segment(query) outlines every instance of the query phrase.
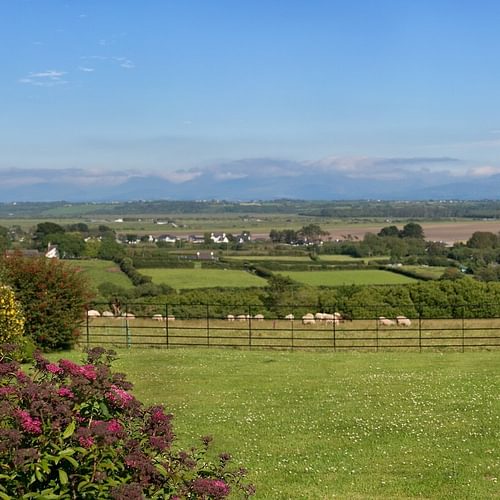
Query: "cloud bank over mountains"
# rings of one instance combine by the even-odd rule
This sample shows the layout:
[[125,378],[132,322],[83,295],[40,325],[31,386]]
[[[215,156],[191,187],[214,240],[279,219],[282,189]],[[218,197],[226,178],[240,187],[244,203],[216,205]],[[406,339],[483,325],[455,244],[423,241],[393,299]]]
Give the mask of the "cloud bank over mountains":
[[316,161],[299,161],[265,158],[245,159],[215,163],[202,168],[145,172],[139,168],[135,170],[75,169],[24,169],[20,168],[0,169],[0,202],[29,201],[112,201],[170,199],[197,199],[256,200],[285,198],[318,200],[383,199],[391,200],[458,199],[496,199],[500,190],[500,169],[487,165],[470,167],[457,158],[442,157],[384,158],[361,157],[329,157]]

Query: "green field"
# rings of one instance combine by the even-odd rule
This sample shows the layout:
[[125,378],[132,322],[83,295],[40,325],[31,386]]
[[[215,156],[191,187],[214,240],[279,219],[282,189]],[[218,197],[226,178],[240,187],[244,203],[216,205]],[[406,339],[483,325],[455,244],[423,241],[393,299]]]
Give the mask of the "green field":
[[234,270],[204,269],[181,269],[153,268],[151,269],[140,269],[141,273],[152,277],[154,283],[164,283],[176,289],[185,289],[215,287],[243,287],[265,286],[267,282],[264,279],[244,271]]
[[400,268],[403,270],[407,270],[425,278],[435,279],[439,279],[443,273],[446,269],[445,267],[435,266],[431,267],[427,266],[405,265]]
[[349,270],[327,271],[288,271],[280,272],[280,274],[287,276],[296,281],[311,286],[333,286],[350,285],[354,284],[359,285],[400,284],[406,284],[416,282],[416,279],[387,271],[368,269],[366,270]]
[[63,262],[81,269],[82,271],[88,279],[93,289],[96,290],[101,283],[111,283],[126,288],[131,288],[132,284],[128,277],[121,271],[118,265],[113,262],[101,260],[66,260]]
[[499,352],[443,353],[325,353],[183,349],[165,350],[147,350],[121,351],[115,368],[126,373],[135,385],[135,394],[147,404],[162,403],[174,414],[174,426],[181,444],[187,447],[203,435],[214,435],[215,452],[232,452],[236,463],[249,468],[249,478],[257,487],[256,499],[405,499],[416,498],[439,499],[498,499],[500,470],[500,399],[497,392],[500,384]]

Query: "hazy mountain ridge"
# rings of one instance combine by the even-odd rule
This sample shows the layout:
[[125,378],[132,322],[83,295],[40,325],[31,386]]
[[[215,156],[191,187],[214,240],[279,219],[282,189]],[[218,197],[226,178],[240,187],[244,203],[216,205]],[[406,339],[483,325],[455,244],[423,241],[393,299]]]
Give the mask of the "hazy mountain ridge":
[[312,162],[296,162],[288,160],[258,158],[225,162],[198,169],[143,173],[139,171],[108,171],[93,169],[10,169],[0,171],[0,202],[27,201],[113,201],[170,199],[174,200],[215,199],[237,200],[274,199],[282,198],[311,200],[398,199],[416,200],[435,199],[498,199],[500,190],[500,174],[481,176],[464,173],[458,175],[452,171],[460,160],[452,158],[329,158]]

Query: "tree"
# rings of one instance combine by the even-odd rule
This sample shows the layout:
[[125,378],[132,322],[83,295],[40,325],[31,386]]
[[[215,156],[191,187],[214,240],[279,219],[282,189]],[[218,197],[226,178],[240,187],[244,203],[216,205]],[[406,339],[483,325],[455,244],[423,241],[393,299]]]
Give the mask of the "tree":
[[412,222],[408,222],[403,228],[400,234],[401,238],[405,238],[424,239],[424,233],[422,228],[419,224]]
[[400,237],[400,232],[396,225],[392,225],[382,228],[380,231],[377,235],[381,237]]
[[85,307],[90,297],[90,291],[84,278],[78,270],[56,259],[36,258],[27,258],[18,254],[13,256],[3,257],[0,261],[0,269],[3,280],[13,289],[17,300],[21,303],[25,317],[25,334],[39,347],[45,350],[58,350],[71,348],[80,334],[80,327],[84,318]]
[[310,241],[317,241],[321,239],[321,237],[328,234],[327,232],[322,230],[318,224],[310,224],[302,227],[299,231],[299,235],[304,239]]
[[498,242],[498,236],[491,232],[475,231],[466,243],[467,247],[471,248],[482,249],[493,248],[497,246]]
[[102,240],[97,254],[98,258],[105,260],[110,260],[118,262],[124,257],[125,253],[124,247],[113,238],[115,237],[109,237]]

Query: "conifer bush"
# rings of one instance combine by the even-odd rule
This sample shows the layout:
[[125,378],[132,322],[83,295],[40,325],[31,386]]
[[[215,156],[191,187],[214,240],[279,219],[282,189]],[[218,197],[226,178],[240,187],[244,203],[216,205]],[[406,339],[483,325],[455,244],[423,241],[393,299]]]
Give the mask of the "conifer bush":
[[110,366],[115,354],[100,347],[88,351],[85,364],[78,364],[67,360],[51,363],[39,354],[35,355],[33,370],[28,374],[4,354],[0,359],[0,498],[4,500],[26,498],[34,499],[63,498],[94,499],[222,499],[231,494],[235,498],[247,498],[253,494],[253,487],[244,482],[245,470],[229,468],[230,456],[222,453],[215,462],[207,459],[207,452],[211,439],[207,437],[203,438],[200,447],[187,450],[176,449],[171,414],[166,413],[162,406],[145,407],[130,393],[131,385],[122,374],[112,372]]

